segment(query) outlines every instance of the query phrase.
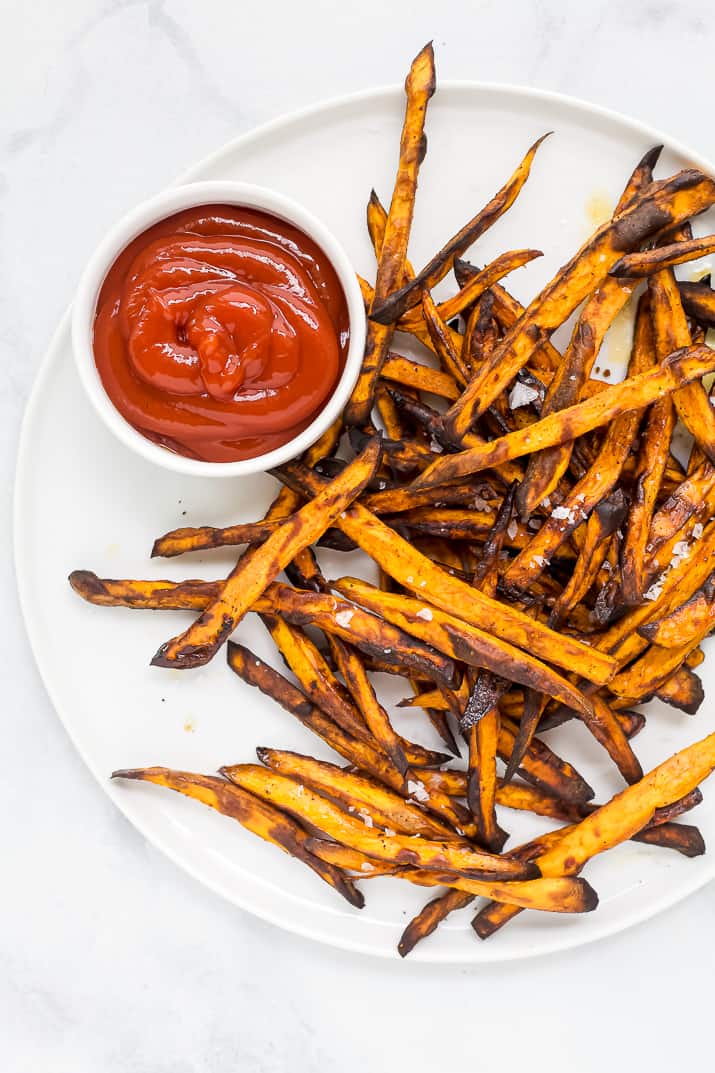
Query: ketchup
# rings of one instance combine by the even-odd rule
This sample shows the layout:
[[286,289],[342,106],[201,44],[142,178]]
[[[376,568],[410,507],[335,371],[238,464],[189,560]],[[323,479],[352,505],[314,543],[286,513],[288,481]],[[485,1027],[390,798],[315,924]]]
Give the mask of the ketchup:
[[187,457],[216,462],[228,462],[261,455],[289,441],[310,424],[333,392],[343,367],[348,344],[348,315],[344,293],[328,258],[304,232],[270,215],[251,209],[222,205],[208,205],[182,211],[158,223],[136,238],[118,257],[106,277],[98,299],[94,330],[94,356],[102,382],[115,407],[143,436]]

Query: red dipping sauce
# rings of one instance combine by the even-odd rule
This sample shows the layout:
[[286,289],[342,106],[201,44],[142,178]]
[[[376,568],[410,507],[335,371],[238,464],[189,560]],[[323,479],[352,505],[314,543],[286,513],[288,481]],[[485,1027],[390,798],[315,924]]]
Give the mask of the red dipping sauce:
[[94,329],[94,357],[103,384],[116,409],[145,437],[185,456],[205,461],[228,462],[255,457],[287,443],[311,423],[333,392],[343,368],[349,341],[347,304],[339,279],[323,251],[301,230],[265,212],[227,205],[207,205],[184,210],[147,229],[120,254],[107,275],[99,294]]

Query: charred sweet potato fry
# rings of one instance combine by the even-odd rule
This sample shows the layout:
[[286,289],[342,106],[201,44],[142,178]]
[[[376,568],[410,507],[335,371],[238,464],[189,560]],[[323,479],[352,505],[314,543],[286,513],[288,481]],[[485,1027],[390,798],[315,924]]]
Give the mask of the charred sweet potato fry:
[[438,370],[391,352],[386,359],[381,370],[381,377],[449,400],[457,399],[460,389],[455,379],[447,374]]
[[684,282],[678,281],[678,287],[683,307],[687,315],[705,328],[715,327],[715,293],[708,282]]
[[704,586],[700,589],[684,603],[662,618],[654,620],[639,627],[638,632],[650,642],[664,648],[676,648],[682,645],[686,645],[695,638],[704,636],[715,628],[715,575],[710,575]]
[[[515,609],[485,596],[470,586],[436,566],[369,511],[357,503],[337,519],[338,526],[403,586],[420,598],[428,591],[430,605],[457,615],[464,621],[491,632],[510,643],[517,645],[602,685],[614,671],[612,660],[602,658],[604,654],[569,636],[557,634]],[[322,486],[319,479],[308,471],[290,464],[276,472],[284,479],[294,481],[310,492]]]
[[[408,243],[413,216],[419,168],[426,151],[424,128],[428,102],[435,90],[435,73],[433,49],[430,42],[418,55],[413,62],[405,83],[407,101],[400,145],[398,169],[380,251],[372,310],[380,305],[400,287],[404,277]],[[381,325],[370,319],[362,368],[345,414],[347,424],[362,425],[369,418],[377,380],[389,349],[394,329],[393,324]]]
[[612,276],[637,279],[711,254],[715,251],[715,236],[709,235],[658,246],[647,250],[634,252],[626,255],[616,262],[609,271]]
[[222,587],[220,594],[188,630],[162,645],[152,661],[153,665],[180,668],[200,667],[212,658],[257,598],[298,551],[316,541],[336,520],[349,504],[364,488],[374,473],[379,463],[381,451],[379,440],[375,439],[368,444],[362,454],[310,501],[301,508],[261,545],[242,558]]
[[529,150],[509,180],[482,210],[453,237],[411,281],[372,308],[370,315],[373,320],[383,325],[394,324],[405,311],[418,303],[423,291],[432,289],[451,269],[455,259],[459,257],[510,208],[528,178],[535,154],[546,134],[529,148]]
[[[306,756],[281,750],[261,748],[257,752],[259,760],[272,770],[295,779],[344,804],[356,814],[364,804],[384,815],[387,821],[382,826],[392,827],[404,834],[415,834],[434,839],[459,837],[449,826],[425,813],[422,808],[366,776],[346,771],[338,766]],[[413,794],[412,801],[429,798],[421,782],[411,779],[407,791]]]
[[659,684],[654,691],[654,695],[665,703],[689,714],[696,714],[704,700],[704,690],[702,680],[688,665],[686,656],[686,661],[664,681]]
[[[354,645],[367,655],[376,655],[402,669],[408,668],[449,685],[455,682],[455,667],[452,660],[381,619],[348,602],[328,594],[297,590],[283,584],[272,583],[250,609],[263,614],[278,614],[291,624],[297,626],[313,625]],[[217,595],[221,582],[189,581],[181,582],[101,579],[89,571],[76,571],[68,578],[74,590],[88,602],[104,606],[119,606],[144,609],[201,610]]]
[[570,441],[606,424],[627,411],[643,409],[664,395],[674,392],[715,369],[715,357],[708,347],[688,347],[673,353],[660,367],[608,387],[591,398],[548,416],[525,428],[505,435],[491,442],[439,458],[414,481],[416,487],[445,483],[521,457],[534,451]]
[[354,578],[342,578],[333,585],[338,591],[371,610],[377,611],[400,628],[444,652],[471,665],[486,668],[510,681],[518,682],[554,696],[581,711],[590,709],[580,693],[573,689],[566,680],[524,653],[432,605],[407,596],[382,592],[367,583]]
[[393,728],[387,713],[378,700],[368,676],[359,653],[346,644],[333,642],[331,647],[336,665],[346,684],[354,702],[375,740],[401,774],[406,775],[408,768],[408,761],[399,736]]
[[[549,386],[540,414],[541,418],[578,402],[583,385],[588,379],[608,328],[630,299],[635,286],[616,280],[607,280],[590,297],[581,312],[562,362]],[[572,443],[566,443],[546,450],[531,457],[517,495],[517,505],[522,519],[526,520],[545,497],[553,493],[566,470],[571,456]]]
[[[543,875],[573,875],[578,873],[591,857],[632,837],[645,827],[658,809],[676,801],[693,790],[715,767],[715,735],[711,735],[676,754],[579,823],[572,826],[559,840],[536,859]],[[513,907],[487,906],[472,924],[481,938],[486,938],[518,913]]]
[[538,869],[528,864],[477,850],[465,841],[436,841],[380,831],[350,816],[328,800],[299,782],[255,765],[243,764],[222,769],[222,773],[234,784],[290,813],[345,845],[376,859],[480,879],[529,879],[538,877]]
[[451,912],[465,907],[473,902],[476,895],[459,890],[451,889],[431,900],[424,907],[410,922],[402,933],[397,949],[401,957],[407,956],[421,940],[433,933],[439,925]]
[[355,907],[363,908],[364,898],[351,881],[340,869],[319,859],[307,849],[308,836],[301,826],[272,804],[218,778],[159,767],[115,771],[111,777],[151,782],[169,788],[198,801],[236,820],[253,833],[277,846],[289,855],[303,862]]
[[[678,348],[690,346],[692,340],[674,276],[671,269],[665,269],[650,278],[648,286],[656,347],[656,351],[660,358]],[[699,377],[683,385],[673,393],[673,401],[681,420],[709,460],[715,463],[715,412]]]
[[485,369],[478,374],[446,415],[445,423],[448,433],[456,443],[502,391],[540,345],[605,278],[624,250],[634,249],[653,233],[667,226],[674,226],[706,209],[715,202],[715,182],[692,168],[679,173],[670,179],[651,184],[620,214],[604,224],[532,302],[524,314],[496,349]]

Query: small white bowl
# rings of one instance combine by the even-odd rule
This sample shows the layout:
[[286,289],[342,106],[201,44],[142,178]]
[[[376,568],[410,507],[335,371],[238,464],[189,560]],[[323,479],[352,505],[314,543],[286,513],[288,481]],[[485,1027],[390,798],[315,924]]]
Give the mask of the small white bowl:
[[[81,382],[94,408],[105,424],[122,443],[146,459],[166,469],[192,476],[215,477],[233,477],[267,471],[297,456],[314,443],[340,414],[352,391],[361,366],[365,342],[366,322],[363,301],[356,274],[342,246],[324,224],[296,202],[272,190],[237,181],[203,181],[171,188],[140,204],[113,227],[98,246],[82,274],[73,306],[72,319],[72,340],[75,359]],[[322,249],[334,268],[345,295],[348,313],[350,338],[344,369],[332,394],[321,411],[307,428],[282,446],[257,457],[225,463],[196,460],[175,453],[143,436],[117,410],[106,392],[95,363],[93,348],[93,334],[97,299],[105,277],[119,255],[131,241],[154,224],[180,211],[205,204],[225,204],[262,210],[298,227]]]

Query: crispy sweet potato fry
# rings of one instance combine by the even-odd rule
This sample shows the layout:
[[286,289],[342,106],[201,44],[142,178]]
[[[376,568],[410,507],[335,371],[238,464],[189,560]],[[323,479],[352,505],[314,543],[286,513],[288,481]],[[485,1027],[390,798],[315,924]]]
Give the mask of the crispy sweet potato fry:
[[364,898],[347,876],[333,865],[322,861],[307,849],[308,837],[300,825],[276,807],[219,778],[157,767],[115,771],[111,777],[151,782],[179,792],[204,804],[236,820],[253,833],[277,846],[289,855],[303,862],[355,907],[363,908]]
[[665,703],[689,714],[696,714],[704,699],[704,690],[702,682],[698,675],[688,666],[687,661],[680,667],[667,679],[658,685],[653,694]]
[[684,603],[663,617],[640,626],[638,632],[651,643],[667,648],[675,648],[687,644],[696,637],[704,636],[715,628],[715,575],[710,575],[704,585]]
[[648,541],[651,553],[655,552],[665,542],[677,534],[693,515],[698,513],[703,503],[709,504],[711,495],[715,487],[715,468],[708,461],[704,461],[695,469],[689,473],[657,511],[652,520]]
[[610,270],[610,275],[625,278],[641,278],[665,269],[707,256],[715,252],[715,236],[710,235],[674,242],[642,251],[637,251],[626,255],[616,262]]
[[[407,101],[400,145],[398,169],[380,251],[372,308],[378,306],[400,286],[404,277],[408,243],[413,216],[419,168],[426,151],[424,128],[428,102],[435,90],[435,74],[433,50],[430,42],[413,61],[405,83]],[[380,325],[370,319],[362,369],[345,412],[345,419],[348,424],[361,425],[368,419],[372,405],[376,383],[389,348],[394,329],[391,325]]]
[[376,322],[385,325],[394,324],[405,311],[418,303],[424,291],[432,289],[451,269],[455,259],[459,257],[490,227],[510,208],[528,178],[534,156],[541,143],[547,135],[543,135],[529,150],[509,180],[482,210],[451,239],[413,279],[373,308],[370,315]]
[[[506,252],[500,255],[482,269],[473,274],[456,295],[437,305],[436,311],[440,319],[446,322],[463,313],[498,281],[516,269],[543,255],[542,251],[531,249],[521,249]],[[402,317],[397,326],[403,331],[411,323],[419,319],[419,313],[415,310]]]
[[424,291],[422,298],[422,313],[434,351],[438,358],[443,371],[450,375],[460,386],[464,386],[469,379],[469,370],[463,362],[460,351],[453,343],[447,326],[440,314],[429,291]]
[[336,665],[344,680],[355,704],[378,745],[390,759],[400,774],[406,775],[408,768],[408,761],[399,736],[393,728],[387,713],[378,700],[359,654],[348,645],[333,641],[331,648]]
[[[591,857],[639,833],[653,817],[657,809],[665,807],[692,791],[715,767],[715,733],[679,752],[576,825],[568,829],[566,834],[536,859],[543,875],[573,875],[578,873]],[[498,905],[485,907],[472,924],[481,938],[486,938],[519,912],[513,908]]]
[[[616,280],[606,280],[587,301],[581,312],[562,362],[552,380],[541,410],[541,418],[578,402],[582,387],[589,378],[596,358],[608,329],[631,297],[635,286]],[[523,520],[527,520],[542,500],[553,493],[567,468],[571,457],[572,442],[553,447],[531,457],[517,495],[517,507]]]
[[572,440],[606,424],[627,411],[643,409],[664,395],[671,393],[715,370],[715,357],[709,347],[693,347],[674,352],[660,367],[608,387],[589,399],[543,418],[539,422],[503,436],[491,442],[439,458],[416,479],[415,487],[442,484],[524,456],[534,451]]
[[[343,600],[325,593],[298,591],[286,585],[273,582],[250,610],[265,614],[279,614],[294,626],[313,625],[354,645],[367,655],[376,655],[402,669],[408,668],[449,685],[454,684],[456,671],[453,661],[390,624]],[[101,579],[89,571],[74,571],[69,579],[74,590],[88,602],[104,606],[120,606],[146,609],[201,610],[215,597],[220,588],[220,582],[190,581],[181,582]]]
[[376,470],[381,452],[379,439],[373,439],[362,454],[279,529],[261,545],[242,558],[223,586],[220,594],[188,630],[162,645],[152,661],[153,665],[180,669],[201,666],[211,659],[261,593],[298,551],[316,541],[363,489]]
[[[665,269],[650,278],[648,286],[657,354],[660,358],[678,348],[690,346],[692,340],[672,270]],[[692,434],[701,449],[711,462],[715,462],[715,411],[702,384],[697,379],[687,383],[673,393],[673,401],[682,422]]]
[[706,282],[702,281],[694,282],[677,282],[683,307],[687,315],[705,328],[715,327],[715,293],[712,289],[709,280]]
[[398,951],[401,957],[407,956],[421,940],[433,933],[439,925],[451,912],[465,907],[472,903],[476,895],[459,890],[451,889],[431,900],[424,907],[410,922],[403,932],[398,944]]
[[597,288],[624,251],[633,249],[653,233],[667,226],[675,226],[715,203],[715,182],[696,170],[681,172],[667,180],[651,184],[620,214],[602,226],[532,302],[524,314],[496,349],[487,365],[470,383],[466,390],[446,415],[445,427],[456,444],[526,363],[543,340],[571,314],[581,301]]
[[570,578],[551,608],[548,623],[554,629],[568,616],[570,611],[581,601],[595,580],[608,554],[611,537],[621,526],[627,514],[628,506],[622,489],[618,488],[598,504],[592,512],[586,525],[586,535]]
[[[357,503],[338,518],[338,526],[361,547],[399,583],[419,597],[428,591],[431,605],[452,613],[482,629],[489,630],[506,641],[523,647],[595,682],[602,684],[613,674],[613,663],[593,648],[566,635],[557,634],[513,608],[485,596],[473,588],[438,567],[362,506]],[[276,473],[283,479],[294,481],[309,492],[321,487],[320,482],[310,471],[293,465],[283,467]]]
[[255,765],[243,764],[223,769],[223,773],[235,784],[289,812],[338,841],[377,859],[481,879],[529,879],[538,877],[538,869],[527,864],[474,849],[468,842],[451,841],[443,842],[379,831],[348,815],[327,799],[294,780]]
[[[449,826],[424,812],[422,808],[366,776],[346,771],[338,766],[296,753],[273,749],[260,748],[257,752],[259,760],[268,767],[281,774],[286,775],[310,786],[317,791],[350,806],[365,805],[384,815],[387,821],[381,826],[392,827],[404,834],[418,834],[424,837],[436,839],[459,837]],[[421,782],[411,779],[407,791],[415,796],[413,800],[417,801],[428,796]],[[359,806],[352,811],[361,811]]]
[[441,651],[472,665],[485,668],[505,678],[547,693],[582,711],[590,709],[580,694],[572,689],[566,680],[524,653],[438,608],[408,596],[382,592],[367,583],[354,578],[343,578],[333,584],[336,590],[373,611],[378,611],[389,621]]
[[646,417],[642,434],[634,489],[620,558],[621,570],[621,587],[623,598],[627,604],[636,604],[641,602],[646,586],[645,556],[651,522],[669,453],[671,440],[675,426],[675,411],[671,397],[664,397],[653,404]]
[[[322,712],[311,704],[307,697],[286,679],[243,646],[231,642],[228,647],[228,662],[232,670],[245,681],[255,686],[300,720],[306,727],[318,735],[340,755],[403,796],[407,794],[405,781],[386,757],[369,743],[350,737]],[[429,795],[427,807],[454,827],[463,829],[469,835],[469,814],[436,787],[430,786],[424,781],[426,772],[420,769],[410,773],[412,779],[423,784]]]
[[443,372],[421,364],[413,360],[391,352],[386,359],[381,371],[381,377],[385,379],[451,400],[458,398],[460,389],[454,378]]

